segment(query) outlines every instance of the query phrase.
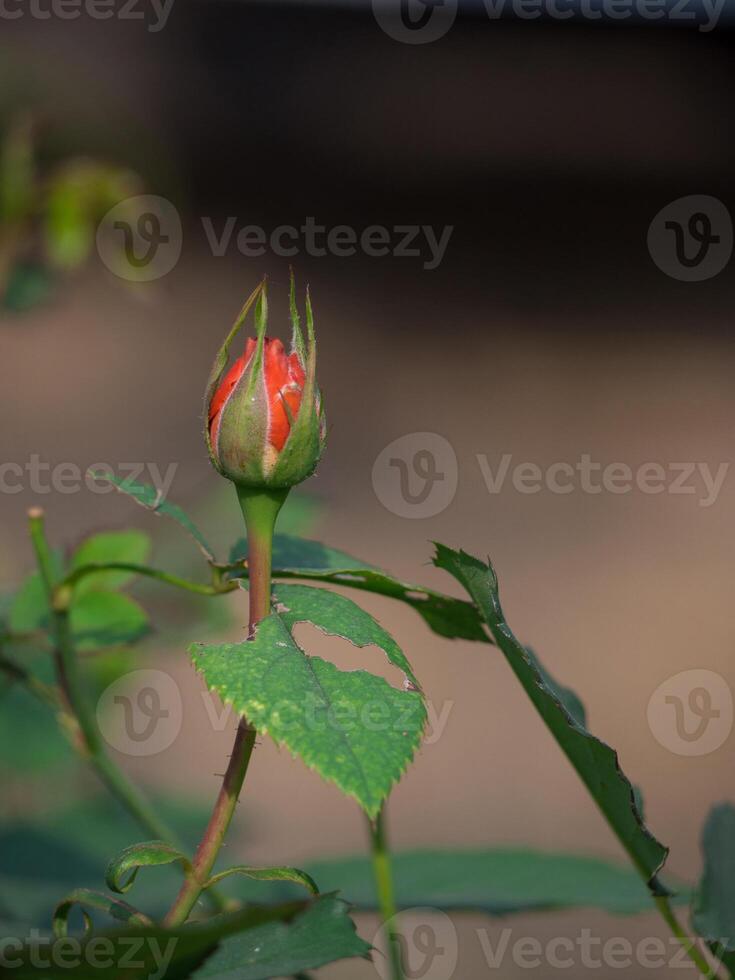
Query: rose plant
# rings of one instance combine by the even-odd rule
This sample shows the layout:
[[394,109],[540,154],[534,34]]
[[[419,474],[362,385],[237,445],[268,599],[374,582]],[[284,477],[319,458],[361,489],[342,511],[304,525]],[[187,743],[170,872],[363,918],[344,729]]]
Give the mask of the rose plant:
[[[313,474],[326,443],[325,413],[317,381],[317,348],[309,293],[304,337],[292,278],[290,302],[291,348],[269,335],[265,282],[251,293],[216,357],[205,396],[205,440],[214,468],[234,485],[245,523],[246,540],[234,544],[227,560],[218,559],[201,531],[181,509],[146,486],[99,473],[151,511],[171,519],[197,543],[206,580],[197,580],[149,565],[147,538],[138,532],[109,532],[88,537],[69,558],[49,547],[41,510],[29,512],[29,528],[38,568],[4,606],[0,666],[6,690],[21,688],[44,708],[145,837],[111,856],[101,887],[77,887],[57,897],[48,933],[31,941],[20,929],[22,900],[10,876],[0,870],[0,913],[7,936],[0,951],[0,974],[16,977],[131,978],[256,978],[298,976],[332,961],[377,955],[355,929],[350,909],[377,909],[384,929],[386,969],[399,980],[408,964],[399,910],[412,905],[498,914],[585,905],[628,914],[656,907],[701,976],[735,976],[735,809],[726,803],[711,813],[704,835],[705,872],[694,890],[679,886],[677,896],[661,872],[668,852],[644,824],[641,796],[621,770],[616,752],[589,732],[580,698],[554,680],[533,652],[517,640],[503,614],[493,565],[437,543],[433,560],[466,592],[465,600],[397,580],[388,572],[316,542],[275,532],[290,489]],[[425,691],[401,647],[373,616],[329,585],[374,593],[410,605],[437,635],[492,646],[503,656],[630,858],[631,870],[584,855],[540,853],[528,848],[389,853],[386,823],[386,801],[420,746],[426,721]],[[195,850],[190,849],[109,755],[89,696],[100,662],[139,639],[147,627],[147,614],[123,589],[133,577],[211,600],[233,592],[248,596],[247,636],[238,643],[193,643],[188,651],[204,685],[236,710],[239,721],[229,763]],[[306,868],[222,864],[221,853],[250,765],[257,764],[256,735],[268,736],[354,800],[367,822],[370,856],[310,863]],[[303,621],[361,647],[377,646],[406,679],[401,689],[365,670],[345,671],[300,647],[293,628]],[[148,885],[165,872],[178,871],[178,887],[169,878],[153,899],[137,876],[143,868]],[[60,952],[81,924],[80,955],[71,969]],[[675,907],[689,901],[698,938],[688,938]],[[242,344],[241,335],[252,313],[256,332]],[[127,953],[137,942],[135,966]],[[242,352],[229,364],[236,343]],[[379,719],[365,708],[379,707]]]

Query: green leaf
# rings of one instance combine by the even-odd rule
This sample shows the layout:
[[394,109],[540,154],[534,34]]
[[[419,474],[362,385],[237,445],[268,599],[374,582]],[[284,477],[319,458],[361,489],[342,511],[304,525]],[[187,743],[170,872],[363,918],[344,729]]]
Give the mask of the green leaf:
[[[45,586],[38,572],[33,572],[23,582],[13,601],[9,616],[9,625],[12,632],[17,633],[26,633],[45,628],[49,624],[50,612]],[[51,553],[52,568],[57,579],[62,577],[64,569],[63,555],[60,551],[56,550]]]
[[[520,912],[575,907],[598,908],[614,914],[633,914],[653,909],[652,897],[634,869],[592,857],[562,853],[551,853],[524,848],[499,848],[476,850],[423,850],[394,854],[392,859],[397,902],[401,908],[420,907],[481,911],[498,916]],[[325,890],[340,889],[349,902],[364,910],[378,908],[373,875],[368,857],[356,856],[308,863],[307,868]]]
[[[16,980],[30,980],[42,976],[47,980],[136,980],[184,980],[206,961],[223,941],[241,935],[244,941],[240,946],[224,945],[220,953],[222,970],[236,969],[232,980],[264,980],[316,967],[332,960],[365,955],[370,947],[356,935],[346,904],[333,896],[323,896],[308,902],[296,902],[270,907],[253,907],[173,928],[130,924],[124,928],[96,933],[81,940],[71,970],[68,939],[38,939],[15,946],[5,939],[5,961]],[[99,957],[100,941],[104,941],[104,958]]]
[[331,894],[314,900],[301,915],[288,925],[274,922],[241,934],[223,943],[221,947],[195,974],[196,980],[264,980],[264,978],[293,976],[307,970],[316,969],[331,962],[353,957],[368,957],[371,947],[356,934],[354,926],[347,914],[347,905]]
[[[136,530],[104,532],[99,533],[84,540],[73,555],[70,567],[71,572],[86,565],[116,562],[138,564],[145,564],[150,552],[150,539],[146,533]],[[75,587],[75,598],[87,592],[97,590],[114,591],[122,587],[135,577],[135,573],[115,570],[90,574],[79,580]]]
[[112,918],[125,922],[136,922],[142,925],[152,925],[149,919],[136,909],[121,900],[107,896],[102,893],[87,889],[76,889],[57,905],[52,918],[53,929],[55,937],[62,938],[68,934],[68,921],[71,913],[75,907],[80,907],[83,918],[85,935],[91,933],[93,926],[93,921],[88,910],[101,911]]
[[420,686],[404,653],[388,632],[368,613],[348,598],[323,589],[300,585],[288,585],[281,583],[274,586],[272,593],[280,615],[290,631],[298,622],[309,622],[328,635],[340,636],[359,647],[376,645],[385,653],[389,661],[406,675],[415,689],[420,690]]
[[665,861],[668,851],[646,828],[636,804],[633,787],[620,768],[615,751],[590,733],[581,722],[578,711],[569,713],[569,692],[558,687],[545,671],[540,670],[535,657],[518,642],[504,618],[499,598],[497,578],[492,567],[461,551],[457,552],[437,543],[434,563],[454,576],[467,590],[479,609],[494,638],[536,709],[595,800],[654,895],[665,893],[656,876]]
[[709,943],[731,953],[735,951],[735,807],[729,803],[722,803],[712,808],[706,821],[702,836],[702,847],[704,858],[704,870],[695,895],[692,915],[692,923],[697,932]]
[[233,876],[241,876],[258,881],[285,881],[298,884],[314,895],[319,895],[319,889],[314,880],[310,875],[298,869],[289,867],[255,868],[244,866],[237,866],[219,873],[210,878],[203,887],[209,888]]
[[55,773],[65,770],[75,761],[75,754],[67,739],[62,735],[53,712],[20,683],[15,683],[6,690],[0,688],[0,781],[7,779],[10,772],[29,775],[51,770]]
[[[419,586],[401,582],[382,570],[360,561],[341,551],[329,548],[321,543],[277,533],[274,538],[273,577],[315,580],[354,588],[379,594],[405,602],[419,613],[433,631],[447,638],[459,638],[483,642],[490,642],[482,625],[482,620],[473,604]],[[232,563],[240,562],[247,557],[247,542],[243,539],[233,547],[230,557]]]
[[82,595],[71,605],[69,617],[72,632],[78,651],[84,652],[106,647],[133,643],[149,631],[149,625],[147,615],[137,602],[126,594],[114,592],[91,591]]
[[376,815],[392,786],[405,771],[419,744],[427,713],[420,693],[397,690],[381,678],[363,671],[344,672],[320,658],[307,656],[295,642],[286,624],[276,612],[259,623],[252,639],[238,644],[210,645],[195,644],[189,649],[195,665],[205,678],[208,687],[247,718],[260,732],[270,735],[277,744],[283,744],[326,779],[357,800],[371,818]]
[[186,874],[190,874],[192,869],[190,860],[175,848],[163,841],[150,841],[131,845],[109,863],[105,878],[107,887],[120,894],[127,893],[134,883],[140,868],[181,863]]
[[173,520],[186,530],[195,541],[207,560],[211,562],[215,561],[213,553],[202,533],[183,510],[179,506],[168,501],[152,486],[138,483],[130,479],[121,479],[106,471],[91,471],[92,477],[98,481],[106,481],[112,484],[121,492],[130,496],[138,503],[158,516],[163,515]]

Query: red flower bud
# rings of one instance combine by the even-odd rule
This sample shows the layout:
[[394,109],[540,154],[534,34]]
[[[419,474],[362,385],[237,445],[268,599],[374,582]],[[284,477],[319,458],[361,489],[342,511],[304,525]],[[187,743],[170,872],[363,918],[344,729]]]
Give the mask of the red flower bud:
[[[315,381],[315,345],[311,307],[307,294],[308,351],[301,333],[292,280],[291,294],[292,350],[287,354],[281,340],[266,337],[267,305],[264,283],[250,297],[218,355],[207,392],[207,442],[213,464],[224,475],[241,487],[288,487],[304,479],[313,472],[324,444],[325,426],[320,397]],[[248,338],[243,354],[225,371],[229,347],[242,326],[251,306],[256,301],[257,338]]]

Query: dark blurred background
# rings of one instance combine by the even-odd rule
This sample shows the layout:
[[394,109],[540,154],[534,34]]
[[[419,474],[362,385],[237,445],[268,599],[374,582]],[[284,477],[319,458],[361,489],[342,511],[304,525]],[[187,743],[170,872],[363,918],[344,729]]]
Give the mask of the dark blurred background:
[[[0,41],[0,119],[7,131],[18,117],[33,119],[38,172],[51,172],[67,158],[89,157],[135,173],[143,192],[166,197],[181,215],[183,248],[175,268],[152,283],[132,283],[112,274],[94,249],[70,271],[54,270],[41,299],[0,319],[0,459],[24,464],[35,453],[50,464],[147,461],[178,465],[170,497],[199,512],[211,535],[224,541],[236,530],[235,497],[217,496],[201,435],[201,397],[211,358],[244,298],[264,272],[272,279],[273,331],[285,337],[288,264],[313,290],[331,442],[318,475],[306,488],[322,507],[309,533],[412,579],[451,591],[451,584],[427,564],[433,538],[494,558],[510,622],[560,679],[574,686],[588,706],[592,730],[618,748],[628,775],[644,789],[651,828],[673,848],[670,869],[689,880],[699,873],[698,831],[710,803],[733,794],[732,736],[708,755],[684,757],[660,744],[649,729],[646,705],[659,684],[681,671],[707,668],[733,686],[733,477],[707,507],[696,493],[518,493],[508,481],[497,495],[488,493],[476,455],[485,455],[495,470],[503,454],[544,467],[588,454],[604,464],[703,462],[713,469],[732,460],[735,266],[731,261],[708,279],[690,282],[659,267],[647,247],[649,226],[661,208],[689,195],[707,195],[732,211],[735,140],[730,122],[735,71],[728,5],[711,31],[701,8],[693,21],[626,19],[488,17],[480,5],[461,6],[452,28],[432,43],[403,44],[381,29],[369,5],[175,0],[163,27],[141,0],[142,20],[3,19]],[[499,657],[427,634],[410,611],[370,598],[365,603],[396,633],[435,703],[453,702],[446,730],[420,756],[393,797],[392,835],[399,846],[527,844],[620,857],[617,845]],[[363,846],[363,828],[356,808],[300,765],[264,742],[242,807],[241,854],[286,863]],[[241,255],[233,241],[222,257],[212,253],[203,224],[221,230],[230,215],[241,226],[301,225],[310,216],[324,226],[454,226],[445,253],[434,269],[417,256]],[[207,801],[214,795],[231,734],[211,733],[184,646],[157,635],[148,649],[180,681],[188,708],[181,738],[154,759],[121,761],[144,782]],[[32,561],[24,524],[27,506],[43,505],[56,543],[69,547],[90,529],[138,523],[158,534],[150,517],[120,497],[36,492],[23,480],[21,492],[0,494],[0,582],[9,589]],[[454,500],[432,518],[411,520],[381,504],[372,475],[377,455],[394,439],[421,431],[441,434],[457,453],[458,487]],[[605,936],[664,935],[651,916],[623,922],[586,912],[582,922]],[[487,975],[474,930],[487,921],[458,917],[462,977]],[[512,920],[519,935],[577,935],[578,913]],[[27,811],[29,795],[15,783],[7,814]],[[333,977],[374,975],[369,964],[323,971]],[[369,660],[331,643],[326,648],[347,665]],[[504,978],[525,975],[509,964]]]

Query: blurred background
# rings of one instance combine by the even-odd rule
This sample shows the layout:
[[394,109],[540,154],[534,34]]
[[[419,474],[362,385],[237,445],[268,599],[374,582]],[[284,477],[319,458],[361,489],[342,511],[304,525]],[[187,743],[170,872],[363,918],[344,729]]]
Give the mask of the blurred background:
[[[647,823],[672,850],[668,869],[693,881],[701,868],[697,835],[712,802],[733,796],[732,734],[704,754],[683,756],[650,722],[649,701],[662,683],[684,671],[710,670],[734,686],[732,533],[735,529],[732,459],[735,265],[731,262],[735,137],[729,123],[734,87],[732,8],[656,8],[663,16],[594,17],[580,4],[564,19],[543,3],[538,17],[519,16],[512,4],[492,18],[481,3],[458,6],[430,23],[439,37],[418,38],[421,9],[411,11],[413,28],[390,5],[177,0],[167,9],[139,0],[139,17],[96,19],[6,3],[0,37],[0,123],[4,135],[0,283],[0,585],[10,592],[33,565],[24,522],[28,506],[43,506],[58,547],[73,548],[90,531],[138,525],[154,536],[154,563],[196,574],[196,555],[176,546],[157,520],[120,496],[50,486],[50,474],[65,464],[174,467],[169,497],[192,512],[223,551],[239,535],[237,501],[211,470],[201,434],[201,399],[212,357],[242,302],[264,272],[271,283],[272,332],[287,336],[288,264],[314,299],[330,446],[293,510],[293,526],[408,579],[454,592],[454,583],[427,564],[434,538],[495,562],[510,624],[587,706],[591,730],[617,748],[628,776],[645,791]],[[437,712],[448,712],[390,801],[395,847],[529,845],[623,859],[597,811],[498,654],[430,634],[411,610],[367,595],[364,603],[404,646]],[[243,597],[226,598],[216,615],[204,608],[177,632],[181,607],[159,590],[135,587],[157,628],[135,655],[175,678],[184,698],[183,730],[171,746],[154,756],[120,763],[152,791],[168,791],[205,812],[218,786],[232,731],[213,731],[185,648],[190,639],[242,635]],[[230,854],[259,863],[292,863],[364,847],[364,827],[356,806],[264,739],[246,786]],[[20,739],[12,712],[4,720],[2,815],[8,848],[19,823],[97,792],[95,780],[64,757],[44,754],[54,736],[33,725]],[[576,936],[582,924],[604,936],[665,936],[652,915],[622,921],[601,913],[560,912],[512,919],[517,936]],[[586,490],[576,467],[586,454],[600,469],[660,464],[663,490]],[[476,930],[503,926],[480,916],[455,916],[462,978],[488,973]],[[410,495],[420,496],[423,432],[443,437],[434,459],[446,480],[422,511]],[[570,492],[556,491],[541,480],[537,493],[512,478],[518,465],[568,464]],[[312,648],[345,666],[374,666],[375,654],[303,632]],[[113,226],[126,222],[139,252],[166,235],[148,282]],[[411,481],[408,498],[380,454],[402,438]],[[374,967],[350,962],[323,970],[325,978],[375,976]],[[119,201],[146,194],[166,199],[104,217]],[[361,233],[373,225],[388,254],[370,255]],[[685,490],[675,487],[671,463],[693,468]],[[509,458],[507,478],[493,492],[486,483]],[[32,757],[14,765],[6,756],[23,741]],[[361,932],[371,939],[376,920],[362,916]],[[311,245],[305,224],[326,229]],[[526,974],[509,962],[503,976]]]

